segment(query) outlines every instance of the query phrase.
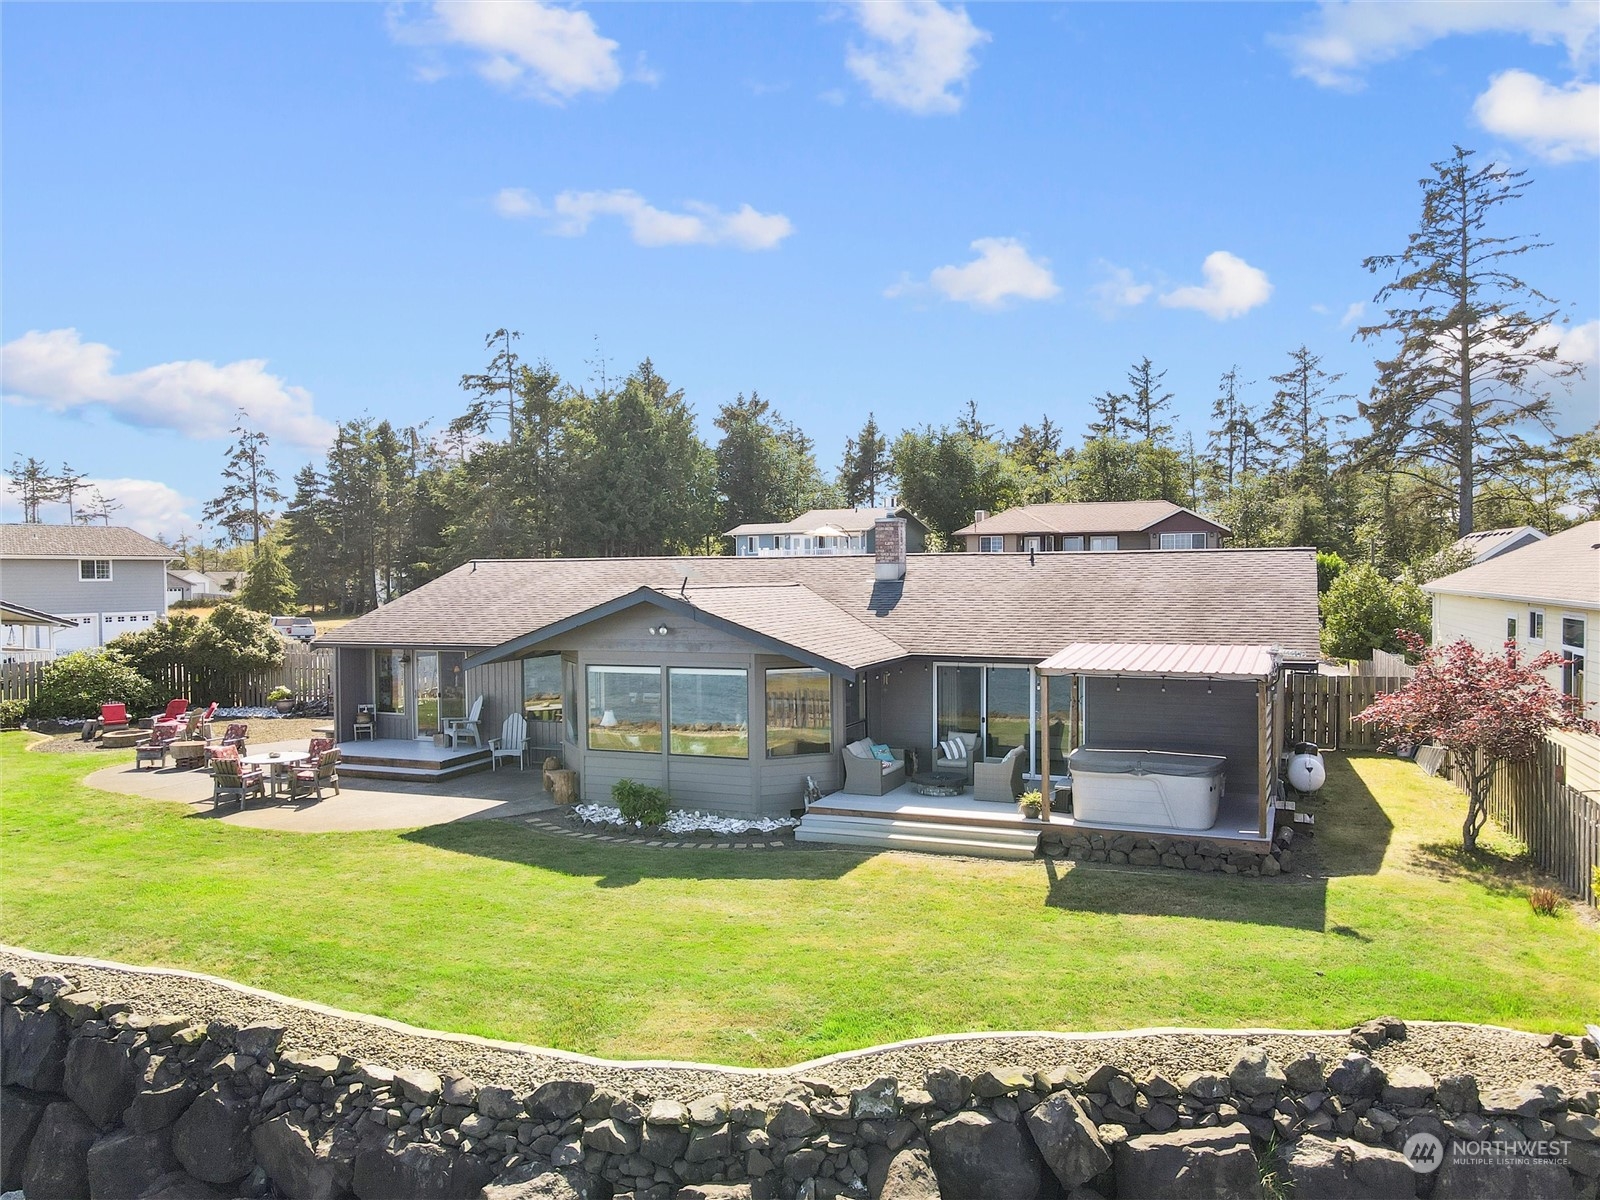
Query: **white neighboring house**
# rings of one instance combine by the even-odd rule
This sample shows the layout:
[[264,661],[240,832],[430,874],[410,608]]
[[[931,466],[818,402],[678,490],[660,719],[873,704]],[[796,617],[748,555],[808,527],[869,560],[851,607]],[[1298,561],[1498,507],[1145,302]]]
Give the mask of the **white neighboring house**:
[[46,661],[56,657],[55,641],[59,630],[77,628],[76,623],[39,610],[0,599],[0,658],[0,663]]
[[[1594,520],[1502,553],[1423,585],[1432,598],[1433,642],[1441,645],[1464,637],[1484,651],[1498,651],[1507,640],[1515,640],[1528,655],[1550,650],[1561,652],[1570,662],[1550,672],[1551,682],[1565,693],[1582,697],[1589,717],[1600,717],[1600,672],[1588,670],[1594,640],[1600,636],[1600,520]],[[1600,795],[1600,737],[1557,732],[1551,738],[1567,749],[1568,785]]]
[[0,585],[7,601],[70,621],[73,627],[58,630],[54,644],[57,655],[102,646],[120,634],[148,628],[168,611],[167,564],[175,557],[171,549],[129,527],[29,524],[0,524]]

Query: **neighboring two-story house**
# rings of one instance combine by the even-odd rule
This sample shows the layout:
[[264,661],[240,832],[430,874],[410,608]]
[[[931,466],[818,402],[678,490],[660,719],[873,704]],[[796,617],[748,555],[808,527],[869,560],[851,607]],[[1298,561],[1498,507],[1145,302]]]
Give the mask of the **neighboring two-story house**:
[[170,548],[129,528],[109,526],[29,524],[0,524],[0,593],[5,601],[70,621],[73,626],[57,631],[54,644],[57,654],[101,646],[122,633],[148,628],[168,611],[167,566],[175,557]]
[[955,532],[967,551],[989,553],[1196,549],[1219,549],[1229,529],[1192,511],[1165,500],[1026,504],[992,514],[979,509],[972,524]]
[[[1432,600],[1432,637],[1436,646],[1464,638],[1485,652],[1498,652],[1506,641],[1514,641],[1529,655],[1558,650],[1568,662],[1550,672],[1551,682],[1565,693],[1583,698],[1590,718],[1600,715],[1600,673],[1587,671],[1589,634],[1600,631],[1600,523],[1597,519],[1494,556],[1423,585]],[[1551,738],[1566,748],[1569,785],[1600,794],[1600,740],[1589,735],[1558,733]]]
[[926,549],[927,528],[920,519],[903,507],[884,508],[813,509],[785,522],[741,524],[723,535],[732,539],[736,556],[769,556],[875,554],[874,527],[876,521],[887,518],[903,518],[906,522],[907,552],[920,553]]

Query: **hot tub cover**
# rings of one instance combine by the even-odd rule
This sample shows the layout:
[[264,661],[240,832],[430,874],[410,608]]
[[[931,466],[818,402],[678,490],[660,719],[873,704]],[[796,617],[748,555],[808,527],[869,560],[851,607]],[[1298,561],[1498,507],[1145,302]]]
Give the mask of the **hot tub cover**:
[[1220,756],[1162,751],[1080,748],[1069,754],[1067,762],[1070,773],[1147,775],[1154,774],[1188,777],[1212,775],[1225,769],[1226,759]]

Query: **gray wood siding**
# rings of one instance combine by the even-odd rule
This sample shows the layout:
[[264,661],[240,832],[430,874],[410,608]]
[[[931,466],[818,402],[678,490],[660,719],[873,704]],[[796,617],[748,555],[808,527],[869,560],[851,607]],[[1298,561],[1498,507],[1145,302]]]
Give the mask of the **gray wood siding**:
[[523,705],[521,664],[519,660],[470,668],[466,671],[465,688],[465,703],[469,711],[474,699],[481,694],[485,698],[480,720],[480,730],[485,740],[499,736],[502,725],[508,715],[522,712]]
[[[79,579],[79,562],[75,559],[7,559],[0,563],[6,597],[10,602],[54,614],[153,612],[159,616],[167,612],[166,569],[162,562],[151,560],[113,559],[111,580],[86,582]],[[109,636],[126,631],[113,628]]]
[[612,804],[611,789],[614,784],[624,779],[659,787],[664,785],[663,758],[660,754],[645,753],[593,752],[582,750],[577,765],[582,794],[587,802]]
[[372,657],[370,649],[341,647],[335,650],[333,685],[336,737],[340,742],[352,739],[355,711],[358,705],[372,703]]
[[1209,695],[1204,681],[1169,680],[1163,693],[1159,679],[1121,679],[1119,691],[1115,680],[1103,678],[1086,679],[1085,746],[1110,749],[1145,749],[1221,755],[1227,758],[1227,788],[1231,794],[1257,795],[1258,715],[1255,684],[1246,682],[1216,681]]
[[869,673],[864,681],[868,734],[873,740],[900,749],[915,749],[924,770],[931,765],[933,726],[933,670],[930,663],[917,659],[894,665],[886,671]]

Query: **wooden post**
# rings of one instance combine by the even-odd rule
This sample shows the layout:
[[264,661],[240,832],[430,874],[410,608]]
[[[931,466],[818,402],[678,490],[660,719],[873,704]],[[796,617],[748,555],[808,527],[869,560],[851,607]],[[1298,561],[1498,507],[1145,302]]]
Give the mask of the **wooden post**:
[[1266,837],[1268,830],[1268,816],[1270,792],[1269,782],[1276,764],[1270,761],[1269,710],[1268,681],[1262,679],[1258,684],[1258,783],[1259,787],[1258,810],[1258,832],[1261,837]]
[[1080,716],[1079,697],[1083,686],[1081,676],[1073,675],[1070,679],[1071,692],[1069,698],[1068,725],[1066,732],[1066,747],[1068,754],[1079,746],[1079,732]]
[[1051,814],[1050,756],[1049,733],[1049,675],[1042,673],[1039,676],[1039,697],[1040,723],[1043,733],[1040,743],[1039,768],[1040,774],[1041,818],[1048,823]]

